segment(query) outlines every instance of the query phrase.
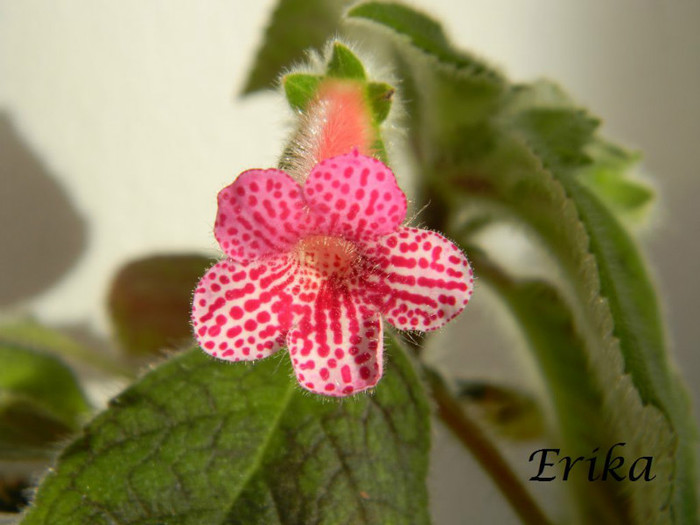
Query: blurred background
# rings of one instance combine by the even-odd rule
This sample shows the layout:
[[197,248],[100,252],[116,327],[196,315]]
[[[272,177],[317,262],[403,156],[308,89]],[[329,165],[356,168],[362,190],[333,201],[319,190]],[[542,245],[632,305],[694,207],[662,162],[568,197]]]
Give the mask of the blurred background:
[[[245,168],[275,166],[291,120],[284,101],[274,93],[238,98],[274,2],[190,1],[0,0],[0,310],[5,314],[29,313],[52,325],[83,325],[97,335],[109,333],[104,303],[110,278],[126,260],[154,253],[201,252],[216,255],[219,250],[212,233],[216,193]],[[700,404],[700,326],[698,322],[700,206],[695,202],[700,194],[700,3],[695,0],[629,0],[576,2],[557,0],[501,0],[479,1],[421,0],[412,3],[440,19],[454,42],[499,66],[516,82],[546,77],[557,81],[582,105],[604,120],[602,133],[620,144],[643,152],[642,170],[654,179],[660,195],[652,220],[643,231],[644,245],[658,283],[675,361],[689,384],[697,415]],[[515,518],[479,468],[444,431],[435,430],[431,488],[435,523],[442,525],[466,523],[516,523]],[[510,339],[502,335],[488,305],[480,306],[479,292],[457,326],[440,337],[461,341],[458,353],[435,358],[468,378],[518,385],[526,381]],[[532,447],[509,452],[524,464]]]

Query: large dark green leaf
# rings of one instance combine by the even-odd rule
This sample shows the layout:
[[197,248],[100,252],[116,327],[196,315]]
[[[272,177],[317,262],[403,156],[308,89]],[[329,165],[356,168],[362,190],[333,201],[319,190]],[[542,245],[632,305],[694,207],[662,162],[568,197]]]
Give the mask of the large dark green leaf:
[[83,435],[63,452],[55,469],[43,482],[23,524],[105,524],[110,523],[195,524],[239,523],[244,524],[303,523],[362,524],[393,523],[428,523],[426,481],[429,440],[429,411],[423,389],[405,353],[397,343],[389,341],[387,371],[373,394],[341,400],[312,396],[293,383],[286,354],[252,364],[229,364],[213,360],[196,348],[163,364],[112,401],[109,408],[86,427]]

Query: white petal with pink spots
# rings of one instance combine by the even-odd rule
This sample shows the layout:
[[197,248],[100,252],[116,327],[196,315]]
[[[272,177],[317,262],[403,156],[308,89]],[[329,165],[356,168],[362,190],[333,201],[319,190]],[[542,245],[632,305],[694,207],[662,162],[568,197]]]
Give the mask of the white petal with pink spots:
[[397,185],[395,177],[389,168],[376,159],[360,155],[356,152],[325,160],[314,167],[307,180],[303,190],[305,198],[311,210],[317,217],[317,227],[319,231],[329,235],[338,235],[350,240],[367,240],[392,232],[404,221],[406,212],[406,197]]
[[287,343],[297,379],[305,388],[318,393],[335,396],[351,394],[374,386],[382,375],[382,323],[378,313],[357,301],[350,290],[334,290],[332,283],[324,283],[309,311],[288,334]]
[[369,281],[382,285],[380,298],[374,300],[386,320],[398,329],[429,331],[439,328],[460,313],[468,302],[473,290],[473,274],[467,259],[458,247],[441,235],[433,231],[402,227],[396,231],[379,239],[364,249],[374,269],[367,276]]
[[274,169],[268,170],[250,170],[239,175],[235,182],[221,191],[218,196],[218,209],[215,227],[215,235],[224,252],[232,259],[244,262],[268,255],[288,252],[307,230],[309,221],[308,214],[299,186],[284,172]]
[[467,303],[473,290],[473,274],[463,253],[439,233],[400,226],[406,215],[406,200],[390,170],[380,162],[355,152],[326,160],[314,167],[303,188],[280,170],[249,170],[220,193],[215,235],[229,258],[213,266],[202,278],[194,294],[192,318],[196,338],[205,351],[215,357],[235,361],[265,358],[287,344],[297,380],[305,389],[329,396],[347,396],[375,386],[383,373],[382,317],[400,329],[435,330],[457,315]]
[[288,289],[294,284],[296,273],[293,260],[287,254],[248,263],[239,263],[229,260],[222,261],[213,266],[200,281],[194,293],[192,321],[196,337],[203,349],[214,357],[234,361],[259,359],[270,355],[283,347],[285,335],[292,323],[291,303],[293,298]]

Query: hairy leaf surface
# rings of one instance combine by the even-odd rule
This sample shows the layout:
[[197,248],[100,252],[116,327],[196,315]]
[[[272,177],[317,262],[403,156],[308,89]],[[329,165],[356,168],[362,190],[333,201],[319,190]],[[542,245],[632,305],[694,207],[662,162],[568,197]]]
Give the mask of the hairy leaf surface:
[[374,394],[339,401],[310,395],[294,384],[287,356],[273,357],[254,364],[224,364],[208,357],[196,348],[166,362],[112,401],[109,408],[86,427],[82,436],[63,452],[57,465],[40,486],[33,506],[26,515],[23,524],[60,524],[157,523],[161,524],[238,523],[331,523],[335,524],[428,523],[426,481],[429,440],[429,409],[420,383],[403,349],[393,341],[387,346],[389,365]]

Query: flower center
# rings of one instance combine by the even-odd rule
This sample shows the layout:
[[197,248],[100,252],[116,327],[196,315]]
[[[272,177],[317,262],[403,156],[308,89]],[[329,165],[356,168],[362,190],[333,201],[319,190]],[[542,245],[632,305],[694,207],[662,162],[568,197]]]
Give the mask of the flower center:
[[320,235],[316,235],[305,238],[298,243],[295,250],[298,262],[304,266],[312,268],[327,277],[344,277],[352,268],[354,263],[358,256],[358,252],[355,244],[342,238]]

